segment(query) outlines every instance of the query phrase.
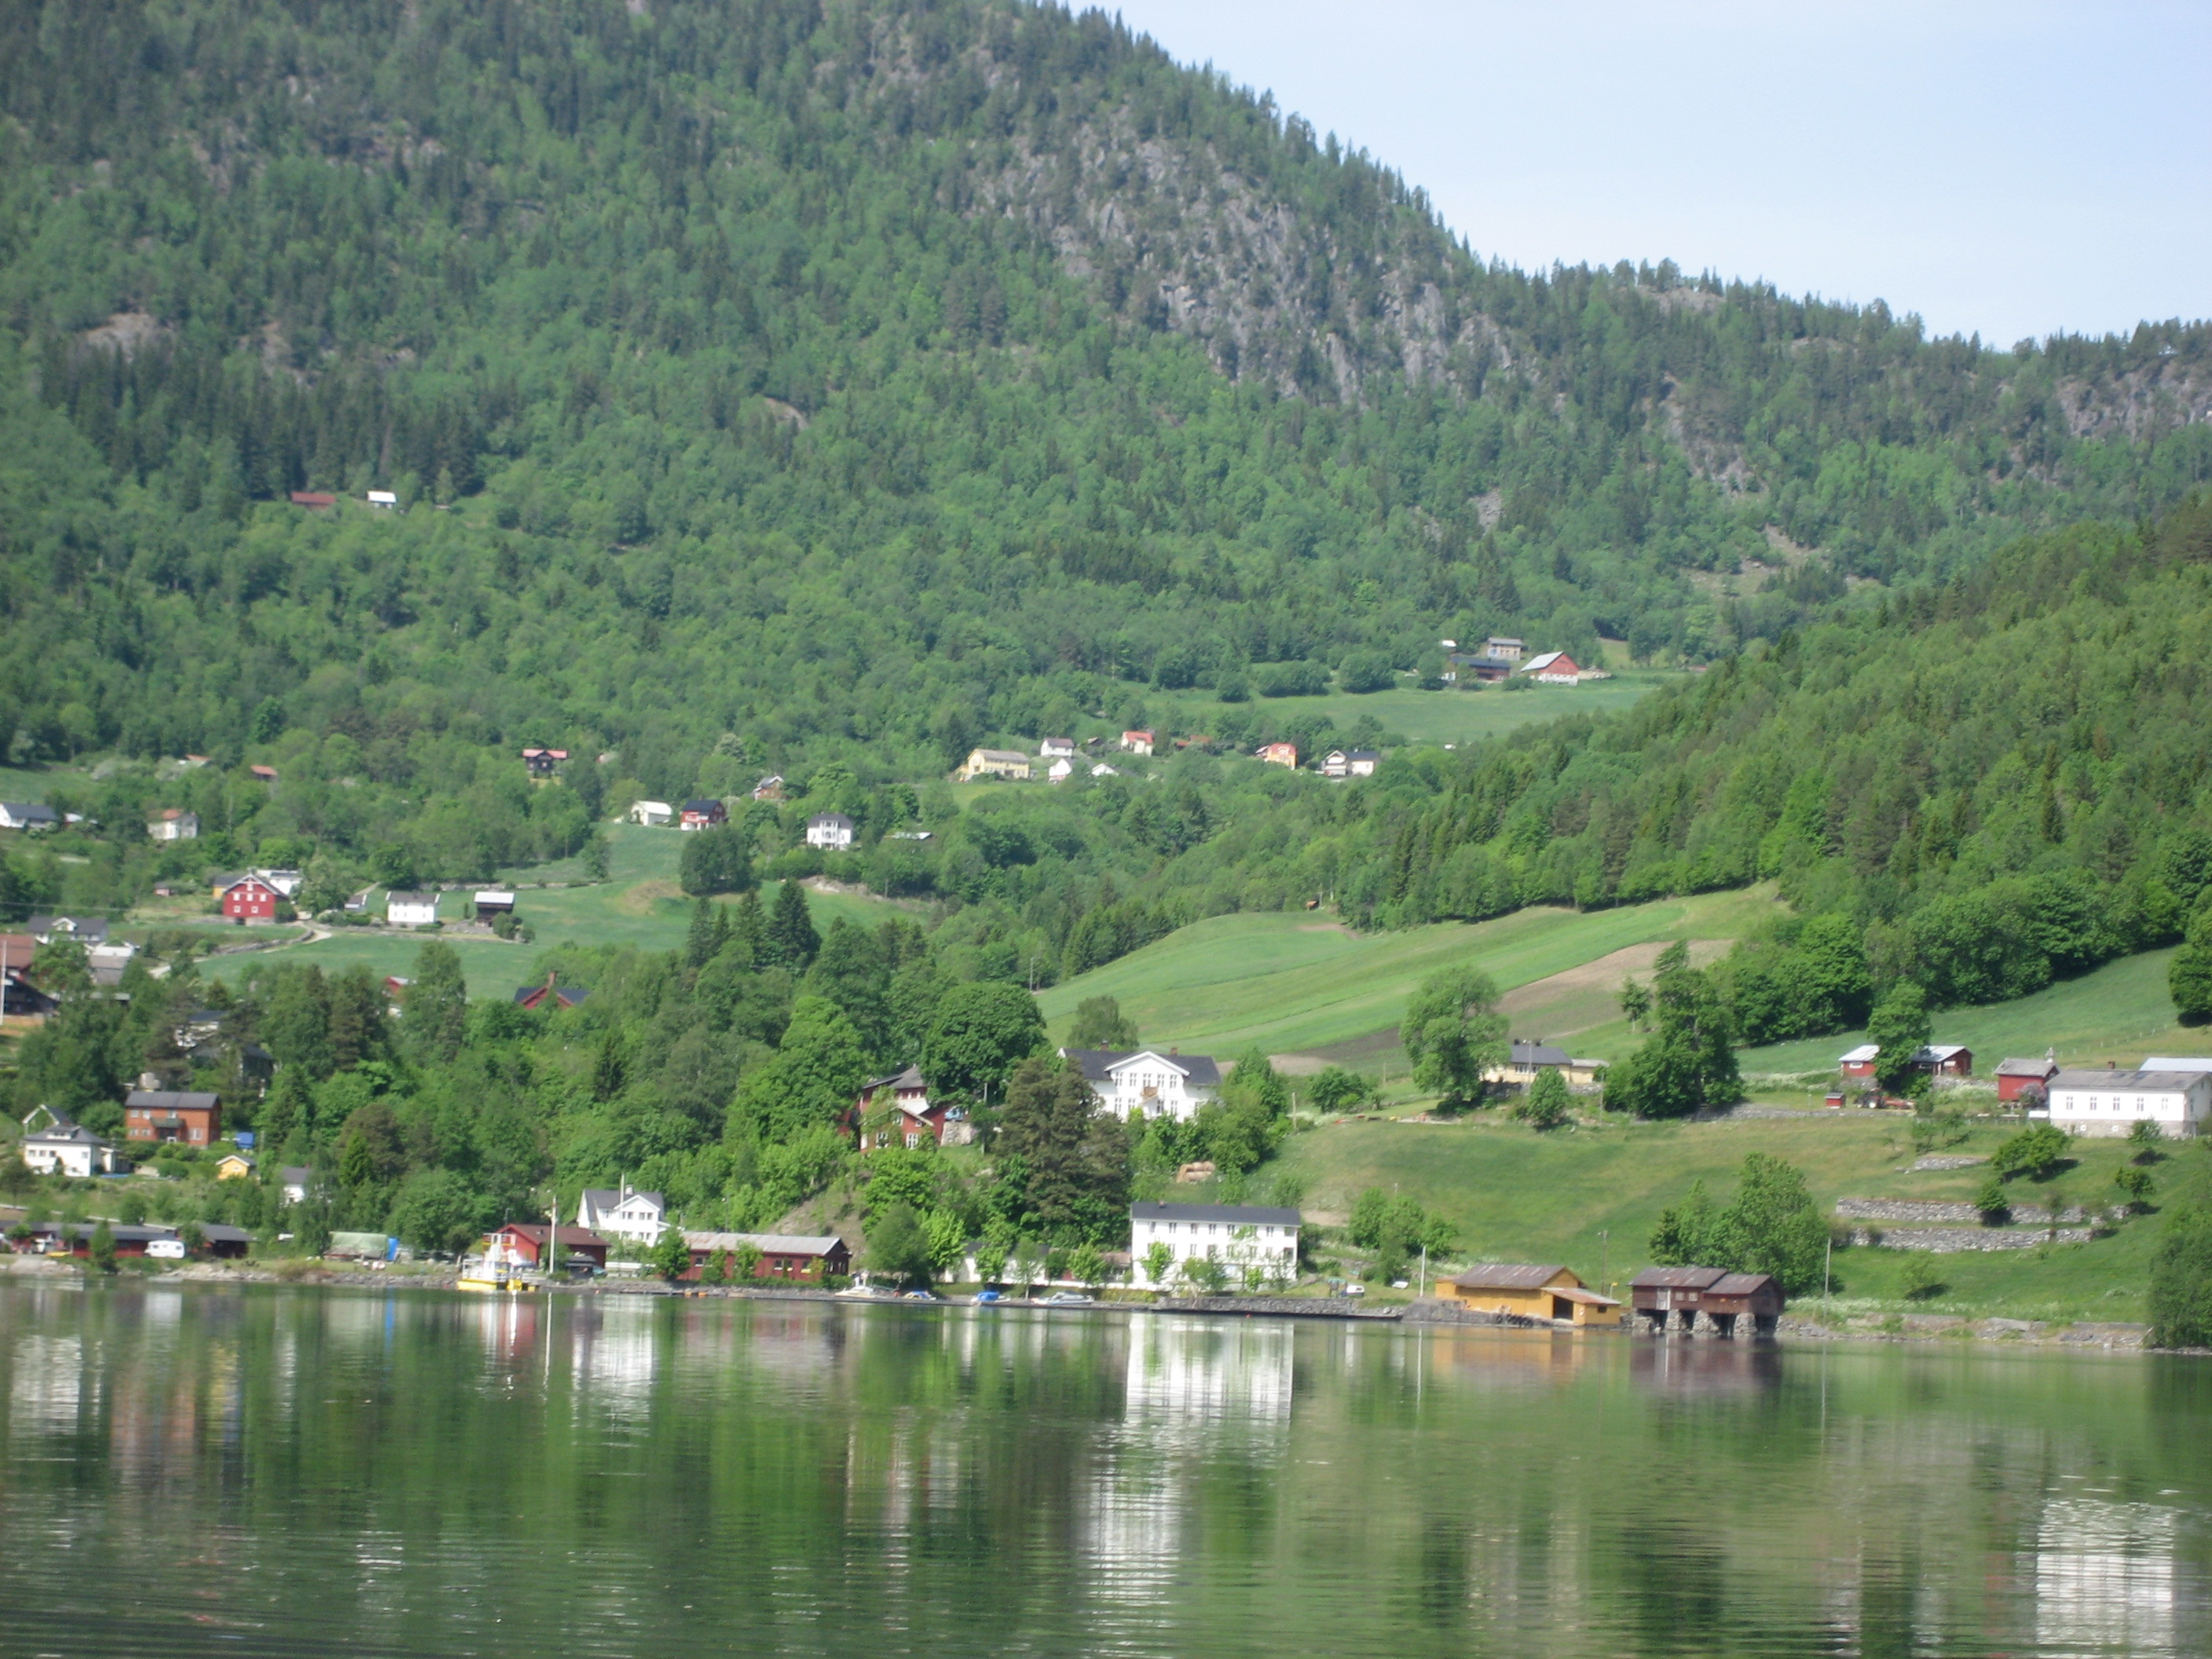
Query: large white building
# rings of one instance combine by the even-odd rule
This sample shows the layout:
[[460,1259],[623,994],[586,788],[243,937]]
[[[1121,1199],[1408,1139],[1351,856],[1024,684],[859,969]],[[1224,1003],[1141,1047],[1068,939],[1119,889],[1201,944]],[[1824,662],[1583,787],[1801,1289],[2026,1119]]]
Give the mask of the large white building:
[[830,812],[814,815],[808,821],[805,832],[806,843],[811,847],[826,850],[844,850],[852,848],[855,836],[855,826],[853,820],[842,813]]
[[405,927],[427,926],[438,921],[439,893],[433,891],[389,891],[386,896],[386,921],[389,925]]
[[1221,1081],[1218,1067],[1212,1057],[1146,1050],[1131,1052],[1062,1048],[1060,1054],[1076,1062],[1107,1109],[1125,1121],[1135,1110],[1142,1110],[1148,1119],[1165,1115],[1182,1121],[1193,1118],[1200,1108],[1217,1099]]
[[663,1195],[657,1192],[641,1192],[629,1188],[625,1182],[615,1189],[584,1189],[580,1194],[576,1224],[603,1236],[651,1247],[667,1226]]
[[2197,1134],[2212,1112],[2212,1061],[2153,1058],[2139,1069],[2061,1070],[2050,1079],[2047,1089],[2049,1121],[2054,1126],[2083,1136],[2126,1135],[2138,1121],[2154,1121],[2169,1138]]
[[1274,1279],[1295,1277],[1301,1215],[1296,1208],[1139,1202],[1131,1205],[1131,1257],[1138,1273],[1150,1276],[1146,1263],[1155,1243],[1165,1245],[1176,1267],[1194,1259],[1212,1260],[1230,1271],[1256,1266]]
[[37,1173],[87,1178],[98,1174],[115,1172],[121,1166],[111,1145],[82,1126],[63,1120],[37,1132],[25,1134],[21,1144],[21,1158],[25,1165]]

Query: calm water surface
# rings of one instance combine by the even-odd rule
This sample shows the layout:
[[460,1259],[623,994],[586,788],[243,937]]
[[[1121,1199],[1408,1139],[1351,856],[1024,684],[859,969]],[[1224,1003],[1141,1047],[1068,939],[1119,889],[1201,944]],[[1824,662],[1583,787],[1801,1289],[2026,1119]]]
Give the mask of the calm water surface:
[[604,1297],[512,1303],[414,1293],[0,1285],[0,1655],[790,1655],[1468,1656],[1820,1655],[2203,1656],[2212,1651],[2212,1363],[1949,1348],[1781,1349],[1498,1332],[1413,1333],[1321,1323]]

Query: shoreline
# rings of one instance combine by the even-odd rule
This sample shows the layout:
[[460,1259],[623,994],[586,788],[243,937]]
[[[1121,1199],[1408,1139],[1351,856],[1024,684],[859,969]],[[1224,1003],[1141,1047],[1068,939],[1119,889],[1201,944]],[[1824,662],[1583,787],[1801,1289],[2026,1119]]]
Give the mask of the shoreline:
[[[981,1305],[966,1295],[922,1303],[882,1297],[857,1298],[834,1291],[804,1288],[673,1285],[657,1280],[556,1281],[551,1291],[574,1297],[623,1296],[938,1308],[986,1307],[1090,1316],[1104,1313],[1334,1321],[1421,1329],[1511,1328],[1569,1334],[1571,1328],[1515,1316],[1477,1313],[1431,1299],[1386,1306],[1363,1307],[1351,1299],[1269,1297],[1173,1297],[1153,1301],[1101,1300],[1079,1305],[1012,1298]],[[1632,1326],[1574,1328],[1571,1333],[1608,1335],[1635,1342],[1757,1343],[1777,1340],[1971,1344],[2117,1352],[2201,1354],[2212,1350],[2151,1348],[2146,1324],[2123,1322],[2052,1321],[1939,1314],[1864,1314],[1836,1323],[1785,1313],[1773,1338],[1723,1337],[1713,1331],[1656,1333]],[[117,1282],[172,1287],[191,1285],[328,1287],[458,1293],[454,1273],[391,1274],[381,1271],[319,1266],[287,1271],[260,1266],[237,1267],[202,1263],[167,1273],[120,1275]],[[0,1258],[0,1278],[87,1285],[90,1277],[80,1264],[36,1257]],[[517,1294],[535,1297],[548,1287],[538,1286]]]

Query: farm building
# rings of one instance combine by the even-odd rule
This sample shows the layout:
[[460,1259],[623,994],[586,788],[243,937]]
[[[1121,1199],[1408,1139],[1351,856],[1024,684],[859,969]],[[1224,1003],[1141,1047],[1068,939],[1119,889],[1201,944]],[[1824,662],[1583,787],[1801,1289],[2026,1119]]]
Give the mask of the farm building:
[[1693,1328],[1701,1312],[1722,1336],[1733,1336],[1739,1318],[1751,1317],[1756,1334],[1771,1335],[1786,1303],[1780,1287],[1770,1274],[1734,1273],[1722,1268],[1686,1266],[1647,1268],[1631,1282],[1632,1310],[1653,1331],[1665,1331],[1672,1314],[1686,1334]]
[[1529,659],[1519,671],[1538,683],[1572,686],[1578,684],[1583,672],[1565,652],[1547,652]]
[[726,806],[720,799],[701,798],[687,800],[682,805],[678,829],[686,831],[702,830],[726,823],[727,820]]
[[511,890],[489,889],[476,890],[473,898],[476,918],[479,922],[489,922],[502,915],[513,916],[516,908],[516,894]]
[[246,875],[228,882],[218,890],[223,918],[239,925],[271,923],[276,920],[276,909],[283,897],[273,885],[255,875]]
[[1019,751],[977,747],[971,751],[959,771],[961,780],[967,782],[988,776],[1013,781],[1028,781],[1031,775],[1030,757]]
[[2049,1081],[2060,1069],[2052,1053],[2048,1050],[2044,1057],[2033,1059],[2008,1058],[2001,1061],[1995,1073],[2000,1102],[2015,1101],[2032,1090],[2039,1095],[2046,1094]]
[[1589,1289],[1577,1274],[1564,1265],[1481,1264],[1439,1285],[1440,1293],[1460,1306],[1473,1310],[1577,1326],[1618,1326],[1621,1320],[1621,1304]]
[[646,827],[665,826],[672,823],[675,817],[674,809],[666,802],[641,799],[633,803],[627,814],[629,823]]
[[2127,1072],[2114,1068],[2057,1071],[2047,1082],[2048,1116],[2052,1125],[2084,1136],[2126,1135],[2138,1121],[2153,1121],[2167,1136],[2196,1135],[2212,1110],[2212,1070],[2152,1069],[2150,1060],[2142,1068]]
[[386,919],[390,926],[416,927],[436,923],[439,896],[435,891],[392,891],[387,893]]
[[[1965,1077],[1972,1075],[1972,1055],[1970,1049],[1958,1044],[1929,1044],[1917,1049],[1913,1063],[1917,1069],[1940,1076]],[[1839,1057],[1838,1068],[1847,1076],[1871,1079],[1875,1073],[1880,1051],[1879,1045],[1863,1042]]]
[[759,1253],[752,1272],[756,1279],[817,1283],[828,1276],[848,1276],[851,1269],[850,1249],[836,1236],[797,1236],[686,1231],[684,1237],[691,1251],[691,1266],[680,1277],[697,1282],[717,1255],[726,1254],[733,1258],[744,1247]]

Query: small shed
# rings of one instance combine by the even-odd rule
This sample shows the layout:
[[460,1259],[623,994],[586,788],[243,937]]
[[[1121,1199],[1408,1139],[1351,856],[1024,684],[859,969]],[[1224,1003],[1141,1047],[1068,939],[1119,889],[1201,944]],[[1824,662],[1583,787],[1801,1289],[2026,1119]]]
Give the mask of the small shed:
[[675,816],[674,809],[667,802],[641,799],[632,803],[627,816],[632,823],[647,827],[665,826],[672,822]]
[[1621,1304],[1589,1290],[1574,1272],[1563,1265],[1482,1264],[1468,1269],[1442,1287],[1449,1299],[1472,1310],[1545,1322],[1568,1322],[1577,1327],[1620,1325]]
[[2047,1094],[2049,1081],[2060,1069],[2052,1053],[2048,1051],[2045,1056],[2033,1059],[2006,1058],[2001,1061],[1995,1074],[1999,1101],[2014,1102],[2033,1089]]
[[1686,1334],[1693,1330],[1699,1313],[1705,1314],[1720,1336],[1733,1336],[1738,1319],[1749,1316],[1759,1335],[1771,1335],[1786,1303],[1782,1290],[1770,1274],[1734,1273],[1721,1268],[1691,1265],[1646,1268],[1631,1282],[1632,1310],[1656,1333],[1667,1330],[1670,1315],[1678,1318],[1680,1329]]
[[473,897],[477,920],[481,922],[489,922],[502,915],[513,915],[516,908],[516,894],[511,890],[477,890]]
[[1839,1056],[1838,1068],[1845,1076],[1869,1079],[1874,1076],[1880,1050],[1878,1045],[1863,1042]]

